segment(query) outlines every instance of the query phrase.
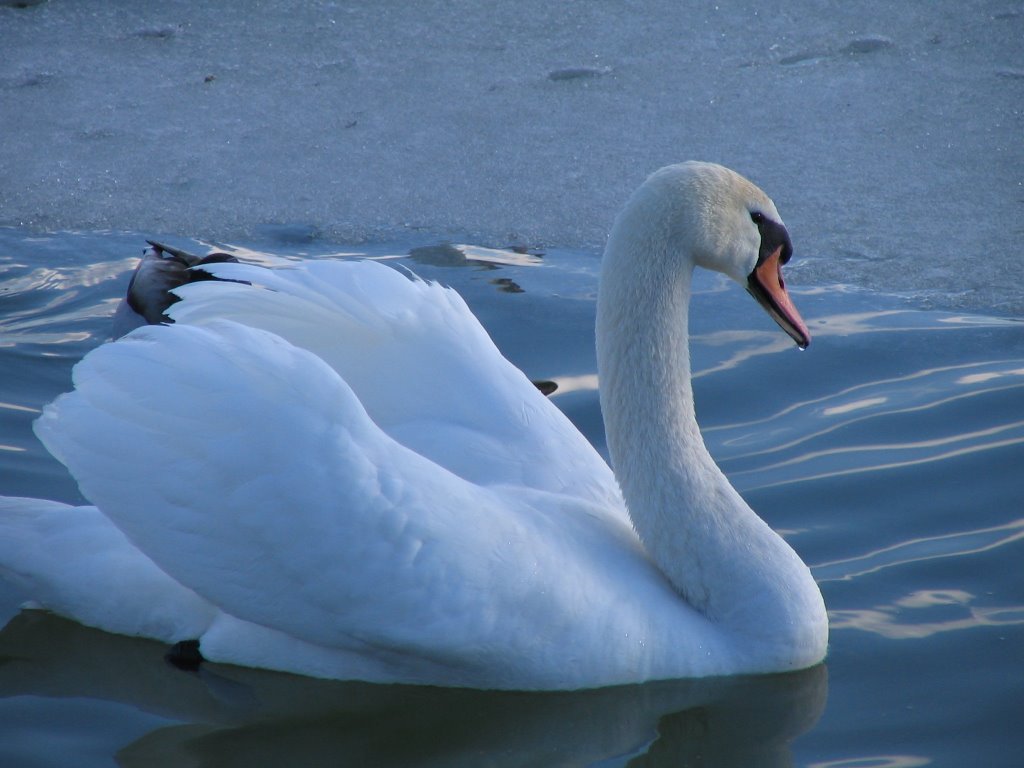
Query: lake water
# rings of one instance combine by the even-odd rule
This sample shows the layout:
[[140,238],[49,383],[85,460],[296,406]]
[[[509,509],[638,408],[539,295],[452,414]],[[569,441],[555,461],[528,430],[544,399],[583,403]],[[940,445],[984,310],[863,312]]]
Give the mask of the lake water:
[[[819,579],[831,617],[831,645],[825,665],[793,675],[665,683],[577,693],[503,694],[308,680],[275,673],[205,665],[197,674],[170,667],[158,643],[110,635],[37,611],[18,610],[28,596],[0,581],[0,585],[0,764],[7,765],[438,765],[792,765],[839,768],[1020,765],[1024,755],[1024,567],[1024,326],[1019,319],[928,310],[915,299],[833,285],[802,286],[792,275],[794,297],[815,336],[811,349],[801,354],[739,287],[705,274],[691,310],[698,413],[710,450],[753,507],[788,538]],[[99,232],[40,235],[0,228],[0,494],[82,500],[63,467],[45,453],[30,430],[43,404],[69,388],[71,366],[109,335],[110,318],[143,246],[144,234]],[[533,378],[556,379],[562,388],[553,398],[603,452],[604,444],[597,400],[592,328],[599,258],[595,252],[549,251],[541,257],[443,247],[431,240],[372,247],[301,241],[303,233],[281,228],[240,253],[259,260],[261,250],[298,258],[396,257],[423,276],[449,283],[463,294],[505,354]],[[179,246],[202,252],[205,244],[173,239]]]

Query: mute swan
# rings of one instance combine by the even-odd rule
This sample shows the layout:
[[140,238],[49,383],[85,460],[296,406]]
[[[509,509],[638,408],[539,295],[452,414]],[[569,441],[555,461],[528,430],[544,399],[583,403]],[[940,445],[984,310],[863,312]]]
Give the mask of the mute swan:
[[658,170],[635,192],[614,224],[603,259],[596,325],[601,402],[615,475],[569,421],[502,357],[457,293],[372,262],[315,262],[282,270],[227,263],[205,267],[226,282],[198,282],[177,289],[183,300],[168,307],[174,326],[145,326],[88,354],[74,369],[75,390],[47,406],[34,428],[46,447],[68,467],[94,508],[30,499],[3,499],[0,511],[0,565],[50,609],[109,631],[175,642],[198,638],[205,659],[324,677],[506,689],[570,689],[674,678],[790,670],[814,665],[826,654],[827,622],[821,594],[802,560],[744,502],[710,458],[694,417],[687,339],[687,309],[694,266],[721,271],[744,285],[801,348],[810,335],[785,290],[780,271],[792,248],[772,200],[741,176],[715,164],[685,163]]

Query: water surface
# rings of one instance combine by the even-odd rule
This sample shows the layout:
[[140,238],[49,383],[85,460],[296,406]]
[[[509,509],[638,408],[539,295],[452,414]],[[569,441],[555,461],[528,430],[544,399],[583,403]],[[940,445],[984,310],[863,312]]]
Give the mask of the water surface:
[[[791,542],[819,579],[830,613],[831,643],[826,665],[794,675],[666,683],[566,694],[503,694],[308,680],[281,674],[208,665],[196,674],[171,668],[157,643],[105,634],[38,611],[19,611],[28,594],[0,584],[0,763],[16,765],[229,765],[341,763],[383,765],[789,765],[820,766],[1017,765],[1024,743],[1019,726],[1024,658],[1024,479],[1024,325],[1014,318],[926,310],[912,300],[833,284],[792,288],[815,341],[801,354],[739,287],[706,274],[698,280],[691,321],[697,409],[710,450],[753,507]],[[0,493],[82,501],[73,480],[38,444],[30,428],[42,405],[69,388],[71,366],[107,338],[111,316],[143,245],[143,234],[102,232],[43,235],[0,228]],[[551,251],[541,255],[444,246],[433,240],[354,248],[268,234],[266,242],[244,243],[239,255],[263,261],[268,250],[293,258],[385,257],[459,289],[505,354],[534,378],[555,379],[561,386],[554,399],[604,453],[597,398],[592,329],[598,260],[593,252]],[[174,244],[202,252],[205,244],[173,239]]]

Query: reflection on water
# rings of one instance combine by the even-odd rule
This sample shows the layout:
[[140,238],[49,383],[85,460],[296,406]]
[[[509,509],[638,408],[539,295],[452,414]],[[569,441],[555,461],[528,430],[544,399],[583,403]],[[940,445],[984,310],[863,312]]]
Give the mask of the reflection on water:
[[444,267],[471,266],[536,266],[542,264],[542,257],[536,253],[531,253],[524,250],[513,250],[489,248],[472,245],[443,243],[445,244],[416,247],[409,250],[408,257],[417,264]]
[[[824,668],[793,676],[660,684],[574,694],[501,694],[333,683],[219,666],[188,674],[165,665],[160,645],[98,633],[38,612],[17,612],[23,595],[0,583],[0,639],[0,762],[109,765],[113,754],[125,765],[353,763],[357,764],[810,765],[846,768],[956,764],[1015,765],[1019,762],[1019,671],[1024,668],[1024,519],[1020,500],[1024,497],[1024,323],[1003,318],[915,311],[900,300],[830,285],[799,292],[796,299],[816,338],[802,355],[730,281],[700,275],[691,318],[697,409],[709,448],[751,505],[789,538],[821,583],[832,621],[826,710]],[[82,233],[35,237],[0,229],[0,493],[81,501],[75,485],[35,439],[30,427],[41,406],[69,387],[71,365],[109,336],[110,318],[145,238],[135,233]],[[409,247],[360,248],[359,253],[309,241],[274,254],[258,248],[209,244],[260,264],[285,264],[301,258],[370,258],[390,260],[459,289],[504,353],[531,377],[559,383],[553,399],[601,451],[606,450],[598,405],[592,333],[597,266],[595,254],[520,254],[471,246],[428,245],[418,261],[408,257]],[[170,240],[200,253],[205,244]]]
[[[1024,625],[1024,602],[1011,605],[978,604],[978,596],[965,590],[933,588],[916,590],[894,598],[891,603],[864,608],[829,609],[831,631],[852,629],[873,633],[891,640],[922,639],[938,633],[981,628]],[[848,581],[884,570],[936,560],[980,554],[1024,540],[1024,518],[1003,525],[911,540],[841,560],[814,565],[812,570],[818,582]]]
[[895,601],[893,605],[870,609],[848,610],[833,610],[829,612],[830,626],[833,630],[854,629],[874,633],[892,640],[921,639],[939,633],[987,627],[996,627],[1024,624],[1024,605],[1004,607],[976,607],[971,605],[976,596],[955,590],[930,590],[910,594]]
[[887,568],[918,561],[979,553],[1017,541],[1024,538],[1024,519],[1019,519],[1003,525],[911,540],[841,560],[818,564],[812,568],[817,582],[836,580],[848,580]]
[[446,765],[680,765],[699,758],[715,765],[789,766],[788,742],[814,724],[824,707],[828,682],[824,666],[789,675],[661,683],[569,693],[504,693],[325,681],[255,670],[205,664],[197,674],[174,669],[162,659],[166,649],[157,643],[113,636],[38,611],[21,612],[0,634],[0,696],[83,696],[121,704],[174,721],[121,748],[117,758],[123,766],[352,764],[381,766]]
[[876,756],[824,761],[811,763],[807,768],[914,768],[933,764],[932,760],[925,757],[906,755],[876,755]]
[[1013,402],[1024,402],[1024,377],[1019,360],[982,362],[916,371],[897,378],[867,382],[807,401],[794,403],[765,418],[748,423],[720,425],[707,430],[729,453],[723,456],[724,468],[743,479],[745,486],[791,483],[849,474],[875,472],[960,457],[970,453],[1008,447],[1024,443],[1024,420],[1014,418],[1021,411],[1008,406]]

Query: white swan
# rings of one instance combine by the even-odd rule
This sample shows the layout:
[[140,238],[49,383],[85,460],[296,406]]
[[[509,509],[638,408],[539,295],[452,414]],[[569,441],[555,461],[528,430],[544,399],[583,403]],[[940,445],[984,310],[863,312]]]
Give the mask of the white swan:
[[184,300],[170,307],[173,326],[148,326],[90,353],[74,370],[75,389],[46,408],[35,429],[49,450],[68,466],[93,508],[27,499],[4,499],[0,516],[0,565],[47,607],[97,627],[174,642],[197,637],[206,659],[328,677],[462,686],[530,689],[594,687],[656,679],[789,670],[817,664],[826,651],[827,622],[821,594],[802,560],[741,499],[707,453],[695,421],[687,350],[687,309],[694,266],[720,270],[745,285],[801,347],[809,334],[784,290],[780,269],[792,248],[771,199],[745,179],[717,165],[689,163],[660,169],[643,184],[620,213],[605,250],[597,315],[597,343],[602,402],[615,477],[578,431],[498,351],[457,294],[371,262],[317,262],[278,271],[231,263],[206,267],[222,278],[253,284],[199,282],[179,289]]

